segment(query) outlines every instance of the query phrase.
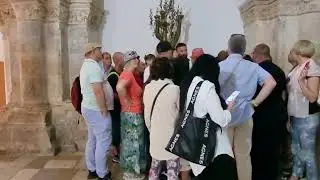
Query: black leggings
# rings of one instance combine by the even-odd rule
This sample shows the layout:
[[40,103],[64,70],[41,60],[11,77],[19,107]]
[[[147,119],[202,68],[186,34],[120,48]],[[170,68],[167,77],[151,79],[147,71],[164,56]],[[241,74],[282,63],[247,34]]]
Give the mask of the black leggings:
[[201,174],[197,176],[194,180],[211,180],[209,179],[216,180],[238,180],[237,175],[236,163],[235,159],[229,156],[229,155],[224,154],[218,156],[214,159],[213,163],[208,166],[203,170]]
[[118,148],[119,148],[120,143],[121,143],[120,126],[120,110],[114,110],[110,111],[110,112],[112,120],[112,145]]

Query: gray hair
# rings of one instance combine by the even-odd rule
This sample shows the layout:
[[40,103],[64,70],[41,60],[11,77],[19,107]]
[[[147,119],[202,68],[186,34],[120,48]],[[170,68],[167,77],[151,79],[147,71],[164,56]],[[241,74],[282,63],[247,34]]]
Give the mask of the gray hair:
[[244,35],[240,34],[235,34],[231,35],[231,36],[229,40],[229,49],[231,52],[232,53],[241,54],[242,56],[245,52],[246,48],[246,40]]

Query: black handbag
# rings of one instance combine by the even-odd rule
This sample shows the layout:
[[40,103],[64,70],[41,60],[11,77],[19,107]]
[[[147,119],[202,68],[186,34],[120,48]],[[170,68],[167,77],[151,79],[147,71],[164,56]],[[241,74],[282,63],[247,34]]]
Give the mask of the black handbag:
[[194,105],[198,94],[203,81],[200,81],[196,86],[191,98],[191,100],[182,116],[179,116],[175,130],[166,148],[165,149],[170,152],[180,157],[189,161],[200,165],[207,166],[212,163],[214,158],[217,138],[216,135],[216,131],[222,128],[212,120],[209,114],[207,114],[202,118],[198,118],[193,116],[194,109]]

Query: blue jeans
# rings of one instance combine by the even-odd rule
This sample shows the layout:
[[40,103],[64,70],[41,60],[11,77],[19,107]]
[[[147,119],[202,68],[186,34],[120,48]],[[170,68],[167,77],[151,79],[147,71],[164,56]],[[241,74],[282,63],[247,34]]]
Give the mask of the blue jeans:
[[292,143],[293,165],[293,170],[292,175],[298,177],[302,177],[306,167],[307,177],[308,180],[317,180],[318,174],[317,166],[316,159],[317,161],[316,152],[316,135],[317,129],[320,123],[320,114],[318,113],[314,114],[307,116],[309,117],[303,118],[291,117],[292,121],[291,123],[292,127]]
[[95,171],[101,179],[108,174],[107,159],[112,139],[112,124],[110,114],[108,117],[104,117],[100,111],[96,111],[84,108],[82,108],[82,114],[87,123],[88,129],[88,138],[86,146],[85,154],[86,164],[89,171]]

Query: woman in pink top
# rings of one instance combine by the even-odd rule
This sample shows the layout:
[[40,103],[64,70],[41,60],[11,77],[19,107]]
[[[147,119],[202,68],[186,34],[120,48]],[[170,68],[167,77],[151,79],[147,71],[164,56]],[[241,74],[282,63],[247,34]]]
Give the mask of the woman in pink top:
[[124,70],[119,77],[119,81],[117,85],[117,90],[119,97],[121,105],[121,140],[120,161],[120,165],[124,175],[123,179],[126,180],[144,179],[146,171],[146,148],[144,132],[144,123],[143,114],[142,96],[143,92],[142,88],[135,79],[134,75],[139,65],[139,57],[135,51],[129,51],[124,55],[124,59],[125,63]]
[[315,54],[315,47],[309,40],[299,40],[294,46],[291,52],[292,60],[296,62],[297,66],[288,74],[289,81],[287,86],[289,95],[288,102],[288,113],[291,119],[292,135],[292,140],[293,168],[290,180],[297,180],[303,176],[304,171],[306,171],[307,177],[308,180],[318,180],[318,170],[316,162],[316,131],[320,124],[320,108],[317,102],[319,93],[320,77],[320,68],[319,63],[310,58]]

